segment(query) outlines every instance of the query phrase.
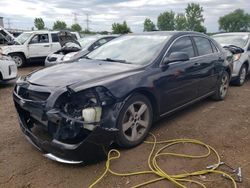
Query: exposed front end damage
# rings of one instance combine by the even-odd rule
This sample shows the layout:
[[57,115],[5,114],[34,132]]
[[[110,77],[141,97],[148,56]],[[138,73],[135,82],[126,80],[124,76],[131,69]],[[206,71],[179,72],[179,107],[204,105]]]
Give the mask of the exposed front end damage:
[[66,163],[78,163],[89,164],[106,159],[109,146],[113,141],[116,130],[116,120],[122,105],[117,100],[108,90],[102,87],[96,87],[79,92],[75,92],[68,87],[54,90],[48,87],[31,84],[23,80],[19,80],[16,86],[13,94],[15,106],[19,116],[20,125],[23,132],[29,141],[45,154],[45,156],[55,161]]

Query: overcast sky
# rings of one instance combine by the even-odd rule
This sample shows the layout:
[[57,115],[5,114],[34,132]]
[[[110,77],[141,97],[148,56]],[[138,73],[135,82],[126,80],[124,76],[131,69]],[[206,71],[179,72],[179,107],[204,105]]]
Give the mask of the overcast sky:
[[11,28],[15,28],[30,29],[34,24],[34,18],[38,17],[42,17],[47,28],[52,28],[54,20],[62,20],[66,22],[69,27],[74,21],[74,13],[75,13],[79,24],[84,28],[86,28],[86,14],[89,14],[90,23],[89,25],[91,30],[98,31],[106,30],[111,31],[111,26],[113,22],[121,22],[126,20],[133,32],[139,32],[143,30],[143,23],[145,18],[149,18],[156,23],[157,17],[161,12],[173,10],[174,12],[179,13],[184,12],[188,3],[192,2],[199,3],[204,9],[205,26],[207,27],[208,32],[214,32],[218,31],[218,18],[223,15],[228,13],[238,8],[244,9],[246,12],[250,13],[250,4],[249,0],[192,0],[194,1],[186,0],[107,0],[1,0],[0,16],[4,17],[5,27],[8,27],[8,18]]

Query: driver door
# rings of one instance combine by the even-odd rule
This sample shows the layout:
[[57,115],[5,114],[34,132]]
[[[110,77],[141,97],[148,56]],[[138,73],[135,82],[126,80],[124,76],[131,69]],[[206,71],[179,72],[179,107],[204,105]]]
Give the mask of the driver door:
[[48,34],[37,34],[33,36],[33,37],[30,41],[28,47],[29,57],[33,58],[34,57],[44,57],[48,56],[51,51],[51,46],[49,41],[49,37]]
[[199,78],[199,74],[200,72],[197,66],[198,63],[195,57],[196,55],[193,43],[190,37],[186,36],[180,38],[176,40],[170,48],[166,55],[168,57],[171,53],[176,52],[183,52],[187,54],[190,59],[186,61],[182,61],[172,62],[166,65],[166,67],[162,70],[160,78],[157,82],[157,88],[160,92],[161,106],[160,113],[163,115],[174,110],[191,101],[197,98],[198,94]]

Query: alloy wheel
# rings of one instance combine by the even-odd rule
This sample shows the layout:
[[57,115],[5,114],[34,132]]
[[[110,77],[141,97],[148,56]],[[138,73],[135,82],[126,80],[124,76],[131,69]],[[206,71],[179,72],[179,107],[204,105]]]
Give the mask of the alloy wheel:
[[17,67],[21,67],[23,63],[23,61],[21,57],[17,56],[13,56],[12,58],[15,62],[17,66]]
[[220,89],[220,94],[223,99],[226,95],[228,90],[229,84],[229,79],[227,75],[225,73],[222,77]]
[[240,84],[242,85],[244,83],[246,76],[247,72],[245,67],[243,67],[241,71],[240,78]]
[[144,134],[146,130],[149,125],[150,121],[150,116],[148,106],[143,102],[134,102],[129,106],[124,115],[122,122],[122,130],[124,135],[128,140],[133,142],[139,140]]

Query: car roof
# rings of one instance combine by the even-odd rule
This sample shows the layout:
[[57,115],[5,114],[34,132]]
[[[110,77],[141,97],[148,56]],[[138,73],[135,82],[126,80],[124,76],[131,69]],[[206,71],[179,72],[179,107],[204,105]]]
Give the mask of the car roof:
[[230,35],[246,35],[246,34],[250,35],[250,32],[229,32],[225,33],[220,33],[212,35],[213,36],[217,36]]
[[126,35],[152,35],[167,36],[169,35],[173,37],[176,37],[184,35],[198,35],[208,37],[208,36],[202,33],[193,31],[154,31],[150,32],[146,32],[134,33],[130,33]]
[[[41,34],[46,33],[58,33],[61,31],[56,31],[42,30],[38,30],[34,31],[26,31],[22,33],[33,33],[37,34],[38,33],[43,33]],[[68,31],[71,33],[78,33],[76,32]]]

